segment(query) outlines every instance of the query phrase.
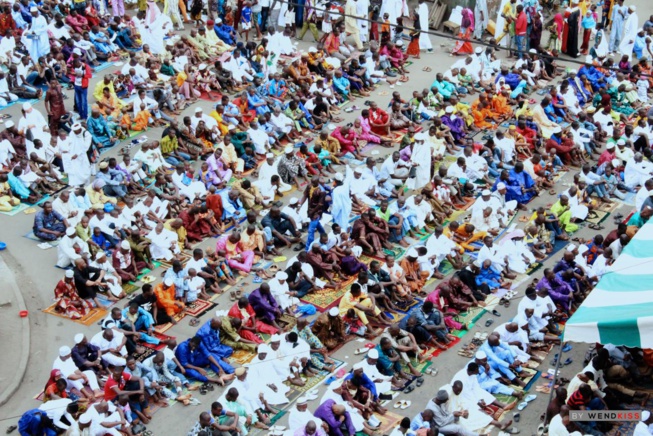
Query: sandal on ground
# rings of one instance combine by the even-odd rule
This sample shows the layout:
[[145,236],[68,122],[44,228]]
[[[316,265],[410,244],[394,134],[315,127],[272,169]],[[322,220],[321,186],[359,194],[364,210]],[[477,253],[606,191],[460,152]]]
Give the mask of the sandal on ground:
[[427,368],[424,373],[428,375],[434,376],[435,377],[438,373],[438,369],[436,368]]
[[420,376],[416,380],[416,385],[417,387],[421,387],[424,382],[424,378]]
[[189,324],[192,328],[193,327],[197,326],[200,322],[201,321],[197,318],[193,317],[189,322]]
[[494,322],[494,320],[492,319],[488,319],[485,324],[486,327],[490,327]]
[[408,386],[402,392],[407,394],[411,392],[415,389],[415,385],[414,387],[412,384]]

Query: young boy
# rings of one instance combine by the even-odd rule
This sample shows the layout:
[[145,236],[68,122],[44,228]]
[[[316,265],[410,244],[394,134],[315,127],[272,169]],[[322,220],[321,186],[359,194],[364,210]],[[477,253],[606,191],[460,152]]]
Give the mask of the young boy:
[[188,289],[184,296],[184,304],[192,304],[199,298],[206,300],[210,298],[208,294],[206,294],[205,289],[205,280],[197,275],[197,271],[193,268],[188,269]]

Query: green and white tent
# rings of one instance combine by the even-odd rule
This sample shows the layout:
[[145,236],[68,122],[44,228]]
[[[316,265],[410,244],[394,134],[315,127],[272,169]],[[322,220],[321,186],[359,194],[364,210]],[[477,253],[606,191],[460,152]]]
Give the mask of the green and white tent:
[[611,267],[610,272],[604,274],[594,289],[566,324],[564,332],[564,340],[577,342],[610,344],[646,348],[653,348],[653,220],[640,229]]

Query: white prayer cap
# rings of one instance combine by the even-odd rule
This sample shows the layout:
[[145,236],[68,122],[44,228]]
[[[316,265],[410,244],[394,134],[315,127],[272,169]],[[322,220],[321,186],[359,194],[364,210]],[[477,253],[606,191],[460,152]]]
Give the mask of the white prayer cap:
[[166,278],[165,278],[163,282],[165,286],[169,287],[173,285],[174,284],[174,280],[172,278],[168,277]]
[[573,69],[571,69],[570,71],[569,69],[569,74],[577,74],[577,70]]
[[85,425],[90,423],[91,421],[91,417],[89,413],[84,413],[79,417],[78,422]]
[[593,57],[591,55],[587,55],[585,59],[585,63],[589,64],[593,64]]
[[270,341],[271,343],[276,342],[280,342],[281,340],[281,336],[278,334],[274,334],[270,339]]
[[496,190],[506,189],[506,187],[505,183],[501,182],[499,182],[496,187],[498,189]]
[[298,399],[296,402],[298,405],[301,404],[307,404],[307,400],[308,401],[306,396],[303,396],[299,398]]
[[217,18],[215,21],[215,24],[220,24],[222,23],[222,19],[221,18]]
[[334,177],[335,180],[340,181],[344,181],[344,176],[340,173],[336,173]]
[[71,236],[75,235],[76,231],[74,227],[68,227],[66,230],[66,234],[67,236]]
[[10,120],[5,123],[5,127],[8,128],[14,127],[15,125],[13,121]]
[[475,53],[477,54],[481,54],[483,51],[482,47],[478,47],[475,49]]
[[355,174],[357,174],[361,175],[362,173],[362,169],[359,167],[357,167],[354,171]]
[[236,127],[235,125],[231,124],[228,125],[228,130],[230,131],[235,129]]
[[402,40],[398,40],[400,41],[397,41],[395,45],[398,47],[402,47],[404,44]]
[[196,107],[194,112],[197,113],[201,112],[204,110],[200,107]]
[[413,247],[411,247],[406,253],[406,255],[407,257],[416,258],[419,256],[415,248]]
[[290,199],[289,204],[292,205],[297,204],[298,202],[298,198],[294,197]]
[[66,270],[65,275],[66,278],[73,278],[74,276],[74,271],[70,269],[68,270]]
[[586,109],[586,113],[588,114],[592,114],[596,112],[596,108],[594,106],[590,106],[590,107]]
[[68,346],[61,346],[59,349],[59,355],[60,357],[64,357],[70,355],[71,353],[71,348]]
[[630,5],[629,8],[631,11],[635,12],[636,10],[636,6],[634,5]]
[[621,166],[621,161],[618,159],[616,158],[612,160],[611,163],[614,168]]
[[29,102],[25,102],[24,104],[23,102],[22,109],[26,111],[31,110],[32,106]]
[[373,349],[372,349],[368,352],[367,357],[373,359],[377,359],[379,358],[379,354],[377,349],[375,348]]
[[288,279],[288,275],[287,273],[283,271],[280,271],[276,273],[275,278],[278,280],[286,280]]
[[445,110],[445,112],[449,114],[452,113],[453,113],[454,109],[453,106],[447,106]]
[[312,46],[308,48],[308,52],[311,53],[315,53],[317,52],[317,48]]
[[606,149],[609,150],[611,150],[615,148],[615,143],[613,142],[606,144]]
[[473,264],[476,267],[480,268],[481,267],[481,263],[478,259],[474,261]]
[[478,351],[477,353],[476,351],[475,357],[476,359],[481,360],[486,359],[487,357],[486,353],[483,351]]
[[637,33],[645,32],[644,31],[644,29],[643,28],[639,28],[637,31]]
[[207,67],[208,66],[204,63],[201,63],[198,68],[201,71],[206,69]]
[[294,150],[293,146],[289,146],[291,145],[285,147],[284,152],[285,154],[289,154],[293,153],[293,148]]
[[167,40],[166,42],[166,46],[174,46],[174,42],[171,40]]
[[107,257],[106,252],[102,250],[100,250],[96,255],[96,260],[102,259]]
[[30,6],[30,12],[38,12],[38,8],[36,6],[32,6],[31,8]]
[[234,374],[237,376],[241,376],[246,373],[246,368],[244,367],[240,367],[235,369]]
[[79,344],[84,339],[84,335],[83,333],[79,333],[74,336],[74,340],[75,344]]
[[268,344],[262,343],[263,344],[259,344],[257,350],[257,354],[263,354],[270,353],[271,350]]
[[82,128],[82,127],[81,123],[74,123],[71,127],[72,130],[74,131]]
[[98,165],[99,169],[104,169],[108,168],[108,162],[104,161],[105,162],[102,162]]
[[645,421],[649,419],[651,414],[649,411],[645,410],[643,411],[642,412],[642,421]]
[[75,48],[73,51],[73,54],[75,54],[79,56],[81,56],[81,54],[82,54],[80,49],[79,48]]
[[620,146],[625,146],[626,144],[626,143],[624,139],[620,139],[617,141],[617,145]]
[[533,54],[537,54],[537,50],[533,49],[531,49],[530,48],[529,53]]
[[330,310],[329,308],[328,314],[332,317],[340,316],[339,315],[339,308],[334,306]]
[[272,153],[267,153],[266,156],[266,158],[273,158],[276,156]]
[[130,248],[130,245],[128,241],[124,240],[123,240],[120,245],[122,249],[127,250],[131,249]]
[[566,247],[566,251],[568,252],[572,252],[576,249],[576,245],[574,244],[570,244]]
[[484,189],[481,194],[483,196],[491,196],[492,193],[491,192],[489,189]]

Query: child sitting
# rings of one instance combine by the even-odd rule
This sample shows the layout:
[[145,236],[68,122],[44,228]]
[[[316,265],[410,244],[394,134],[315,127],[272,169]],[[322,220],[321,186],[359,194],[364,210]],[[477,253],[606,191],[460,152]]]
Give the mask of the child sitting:
[[188,269],[188,279],[187,284],[188,288],[184,296],[184,303],[188,305],[194,303],[199,298],[207,301],[210,297],[205,291],[205,280],[197,275],[197,271],[193,268]]

